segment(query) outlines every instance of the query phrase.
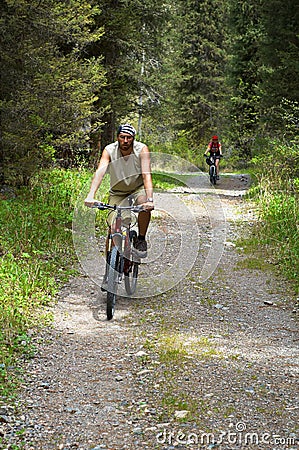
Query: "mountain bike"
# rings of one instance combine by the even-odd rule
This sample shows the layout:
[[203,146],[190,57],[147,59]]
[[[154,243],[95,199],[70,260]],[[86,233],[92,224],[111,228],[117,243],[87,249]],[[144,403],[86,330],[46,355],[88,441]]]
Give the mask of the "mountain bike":
[[211,155],[206,158],[206,161],[209,166],[209,175],[211,184],[216,185],[217,181],[217,177],[216,162],[216,157],[215,155]]
[[129,297],[135,293],[137,285],[138,270],[140,262],[140,258],[134,253],[134,244],[137,237],[137,232],[132,229],[133,223],[125,224],[123,214],[126,210],[137,214],[143,210],[142,205],[121,206],[106,204],[99,202],[95,202],[93,207],[102,210],[112,210],[116,211],[116,217],[112,232],[108,234],[108,241],[106,259],[106,266],[102,289],[107,292],[107,305],[106,310],[107,316],[107,320],[111,320],[114,316],[117,292],[119,284],[124,280],[125,289]]

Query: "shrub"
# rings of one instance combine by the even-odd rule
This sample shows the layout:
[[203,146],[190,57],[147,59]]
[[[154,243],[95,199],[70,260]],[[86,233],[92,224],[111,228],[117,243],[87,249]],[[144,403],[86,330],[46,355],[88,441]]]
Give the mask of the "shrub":
[[259,209],[262,222],[262,226],[260,230],[260,237],[261,241],[269,245],[272,253],[276,258],[278,263],[284,272],[292,279],[298,279],[299,271],[299,155],[298,146],[294,143],[289,146],[273,143],[272,151],[253,159],[255,165],[260,185],[258,192]]
[[[72,271],[70,262],[75,260],[71,231],[73,206],[83,186],[90,177],[90,173],[83,171],[76,171],[55,169],[51,171],[44,171],[38,174],[31,182],[30,186],[19,191],[14,198],[0,200],[1,251],[0,282],[0,379],[6,380],[7,374],[5,369],[15,354],[28,348],[28,341],[26,337],[29,329],[38,324],[44,323],[47,316],[47,306],[54,297],[58,290],[61,282],[67,278]],[[26,346],[20,343],[27,342]]]

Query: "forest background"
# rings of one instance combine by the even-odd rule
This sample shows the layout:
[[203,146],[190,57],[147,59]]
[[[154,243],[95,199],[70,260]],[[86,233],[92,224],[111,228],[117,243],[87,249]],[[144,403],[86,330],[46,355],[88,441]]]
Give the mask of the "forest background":
[[260,210],[260,229],[255,238],[276,259],[279,266],[294,282],[298,290],[299,244],[299,228],[298,205],[299,183],[298,120],[299,100],[298,76],[299,68],[298,36],[299,10],[294,0],[164,0],[71,0],[63,2],[52,0],[0,0],[1,67],[0,216],[1,231],[0,252],[1,373],[4,381],[14,382],[7,369],[15,352],[28,349],[28,331],[40,317],[40,312],[55,294],[58,285],[70,272],[64,268],[72,253],[70,226],[74,199],[94,168],[105,145],[114,140],[118,123],[129,121],[137,127],[139,139],[146,142],[152,151],[175,154],[202,168],[204,163],[202,155],[212,134],[219,134],[225,157],[221,166],[236,170],[250,170],[256,181],[253,191]]

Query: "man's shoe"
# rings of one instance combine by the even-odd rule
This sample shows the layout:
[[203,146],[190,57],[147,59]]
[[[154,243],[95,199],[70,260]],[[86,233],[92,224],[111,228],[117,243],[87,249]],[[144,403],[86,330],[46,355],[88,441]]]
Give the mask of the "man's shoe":
[[145,240],[141,240],[137,238],[134,244],[133,250],[133,254],[134,254],[140,258],[143,258],[147,257],[147,243]]

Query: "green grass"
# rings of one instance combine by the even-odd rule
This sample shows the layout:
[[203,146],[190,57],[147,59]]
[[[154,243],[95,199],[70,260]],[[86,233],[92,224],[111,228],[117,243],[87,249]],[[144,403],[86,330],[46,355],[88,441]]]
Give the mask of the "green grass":
[[271,246],[273,255],[278,259],[283,266],[285,272],[291,279],[298,279],[299,275],[299,198],[282,192],[278,193],[272,192],[271,195],[264,195],[261,201],[261,217],[263,222],[259,232],[263,237],[263,242]]
[[271,151],[265,150],[252,160],[255,165],[257,184],[250,193],[258,203],[260,216],[260,223],[254,231],[257,238],[259,248],[263,250],[265,255],[271,259],[288,278],[294,281],[297,290],[299,293],[299,285],[298,281],[299,277],[299,152],[298,145],[295,141],[286,145],[275,142],[270,144]]
[[178,186],[184,186],[185,184],[182,176],[175,174],[172,176],[166,173],[153,173],[152,175],[153,185],[155,189],[164,190],[170,190]]
[[255,270],[260,270],[264,271],[272,268],[270,264],[265,261],[262,256],[260,258],[251,256],[253,257],[243,259],[238,261],[235,267],[240,270],[244,269]]
[[176,418],[176,421],[181,423],[193,420],[199,415],[199,411],[202,413],[206,413],[208,407],[202,399],[193,399],[190,395],[181,393],[174,393],[173,390],[169,390],[169,392],[165,392],[162,397],[162,401],[161,401],[164,411],[168,417],[173,417],[176,411],[189,411],[184,418]]
[[259,192],[257,200],[258,202],[260,220],[251,231],[249,237],[236,243],[242,248],[242,253],[246,254],[248,258],[238,263],[238,268],[258,269],[262,270],[275,268],[293,282],[295,290],[299,293],[299,198],[286,192],[275,192],[274,189],[270,192]]
[[0,247],[1,251],[0,282],[0,388],[2,395],[6,396],[16,385],[18,376],[9,368],[15,365],[16,358],[21,355],[31,356],[33,350],[29,336],[29,330],[45,324],[51,319],[48,306],[56,295],[61,284],[74,272],[70,265],[75,261],[71,232],[73,208],[79,194],[86,180],[90,178],[90,174],[86,172],[58,170],[41,172],[32,182],[30,186],[17,191],[15,198],[0,200]]
[[167,363],[171,365],[175,364],[179,365],[183,364],[183,359],[191,357],[195,357],[198,359],[208,358],[212,356],[216,356],[221,357],[221,353],[214,347],[209,338],[205,337],[193,338],[190,336],[181,335],[177,333],[160,334],[157,344],[159,351],[159,358],[162,363]]

